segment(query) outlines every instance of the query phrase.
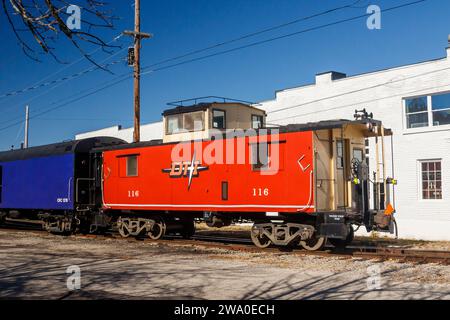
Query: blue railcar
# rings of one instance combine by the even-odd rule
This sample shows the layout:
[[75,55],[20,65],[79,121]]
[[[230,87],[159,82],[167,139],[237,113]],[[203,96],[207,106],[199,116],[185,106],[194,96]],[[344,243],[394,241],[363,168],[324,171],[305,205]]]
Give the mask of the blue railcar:
[[39,215],[66,215],[96,204],[94,187],[91,182],[94,181],[95,167],[90,156],[90,151],[95,148],[125,143],[121,140],[107,137],[99,137],[23,149],[0,152],[0,212],[4,215],[23,215],[35,217]]
[[75,153],[64,153],[62,154],[42,155],[44,156],[5,162],[0,162],[0,166],[2,173],[2,188],[1,193],[0,208],[20,210],[22,209],[47,210],[74,210],[74,195]]

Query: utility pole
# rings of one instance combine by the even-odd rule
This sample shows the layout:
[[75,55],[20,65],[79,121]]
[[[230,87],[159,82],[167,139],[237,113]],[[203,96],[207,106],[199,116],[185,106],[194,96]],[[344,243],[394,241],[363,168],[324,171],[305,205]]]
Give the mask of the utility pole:
[[135,0],[135,27],[134,31],[124,31],[123,34],[134,37],[134,50],[133,55],[134,77],[134,125],[133,142],[140,142],[140,55],[141,39],[153,37],[148,33],[140,33],[140,0]]
[[25,112],[25,125],[24,142],[24,148],[28,148],[28,144],[29,128],[29,107],[27,104]]

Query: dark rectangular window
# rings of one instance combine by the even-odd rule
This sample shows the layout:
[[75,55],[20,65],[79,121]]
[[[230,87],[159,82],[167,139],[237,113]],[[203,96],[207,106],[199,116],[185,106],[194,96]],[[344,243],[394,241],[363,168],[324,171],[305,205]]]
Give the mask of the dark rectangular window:
[[257,170],[268,169],[269,165],[269,144],[267,143],[255,143],[251,145],[252,161],[252,168],[253,170]]
[[448,94],[443,94],[432,96],[432,108],[433,126],[447,125],[450,124],[450,93],[446,93]]
[[129,177],[137,176],[138,174],[138,159],[137,155],[126,156],[126,175]]
[[364,155],[363,150],[358,148],[354,148],[353,151],[353,158],[358,160],[360,164],[361,163],[362,163],[364,159]]
[[339,169],[343,169],[344,167],[344,148],[343,141],[341,140],[337,140],[336,145],[337,149],[336,156],[336,168]]
[[225,129],[226,127],[226,116],[225,111],[216,109],[213,109],[212,112],[213,116],[212,117],[212,127],[218,129]]
[[228,182],[226,181],[222,181],[222,200],[228,200]]
[[434,160],[430,161],[421,161],[421,172],[422,176],[421,178],[422,190],[422,199],[426,200],[431,199],[442,199],[442,168],[440,160]]
[[1,165],[0,168],[0,203],[2,203],[2,197],[3,181],[3,169],[2,171],[3,167]]
[[428,109],[427,96],[422,96],[424,97],[420,97],[409,99],[405,99],[406,116],[407,124],[407,128],[413,128],[424,127],[428,126]]
[[263,116],[261,115],[252,115],[252,128],[254,129],[258,129],[263,127]]

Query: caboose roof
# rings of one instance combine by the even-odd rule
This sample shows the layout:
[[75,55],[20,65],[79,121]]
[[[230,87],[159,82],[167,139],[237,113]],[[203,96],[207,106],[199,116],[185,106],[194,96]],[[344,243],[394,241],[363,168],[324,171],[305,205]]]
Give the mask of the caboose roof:
[[254,109],[266,112],[262,109],[260,109],[248,104],[237,102],[207,102],[205,103],[200,103],[188,106],[177,106],[173,108],[164,110],[162,114],[164,116],[172,115],[177,114],[188,113],[198,111],[204,111],[211,107],[218,107],[225,108],[229,107],[242,106],[253,109]]
[[[280,127],[280,132],[310,131],[308,130],[314,131],[328,129],[342,128],[348,125],[366,125],[367,123],[371,123],[374,125],[380,126],[382,123],[381,121],[372,119],[351,120],[345,119],[338,119],[334,120],[328,120],[316,122],[310,122],[302,124],[290,124]],[[393,135],[391,129],[385,128],[385,136]]]
[[[307,131],[312,131],[343,128],[349,125],[365,125],[370,122],[371,123],[378,126],[382,124],[382,122],[378,120],[368,119],[356,120],[339,119],[335,120],[330,120],[315,122],[310,122],[302,124],[292,124],[276,127],[252,130],[252,135],[257,134],[261,131],[265,134],[270,134],[273,130],[277,130],[277,133],[283,133]],[[118,145],[101,147],[93,149],[92,152],[99,152],[111,150],[117,150],[137,148],[151,146],[174,144],[181,143],[179,142],[171,142],[163,143],[163,140],[159,139],[158,140],[144,141],[133,143],[127,143]],[[249,134],[244,131],[240,130],[236,132],[236,136],[244,136]],[[392,135],[391,129],[385,128],[384,136]],[[375,136],[375,134],[367,133],[367,137]],[[226,138],[226,133],[221,137]],[[189,142],[187,141],[183,141],[182,143]],[[215,136],[215,139],[220,138]]]

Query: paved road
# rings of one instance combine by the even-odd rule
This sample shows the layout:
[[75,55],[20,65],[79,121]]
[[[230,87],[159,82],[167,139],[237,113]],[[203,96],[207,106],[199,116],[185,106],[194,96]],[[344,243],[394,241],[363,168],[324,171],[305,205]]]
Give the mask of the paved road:
[[[379,263],[375,261],[298,256],[287,253],[239,253],[198,247],[169,244],[158,244],[147,241],[107,239],[90,239],[74,237],[63,237],[6,230],[0,230],[0,298],[53,299],[287,299],[450,299],[450,268],[444,266],[403,264],[392,262]],[[68,290],[67,281],[69,276],[66,272],[69,266],[79,266],[81,290]],[[68,281],[73,285],[77,281]]]

